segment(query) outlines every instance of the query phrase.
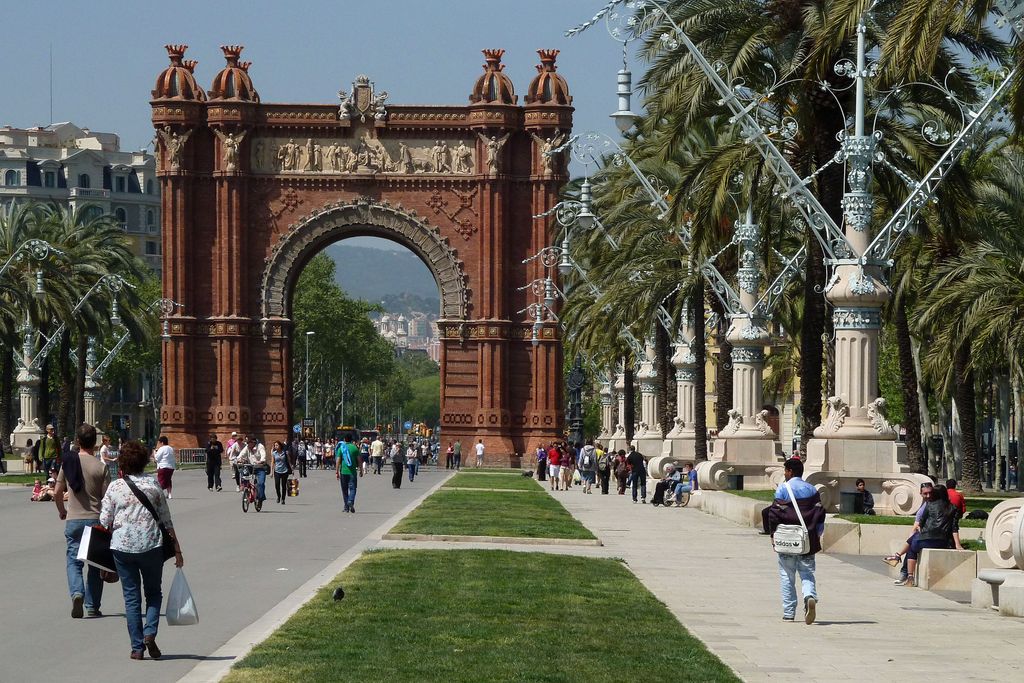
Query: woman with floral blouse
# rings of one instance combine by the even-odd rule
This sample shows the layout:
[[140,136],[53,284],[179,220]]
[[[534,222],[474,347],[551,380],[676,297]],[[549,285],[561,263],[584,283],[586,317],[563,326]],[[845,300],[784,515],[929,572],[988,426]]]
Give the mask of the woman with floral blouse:
[[[166,495],[152,475],[142,474],[149,458],[146,449],[138,441],[129,441],[122,446],[118,461],[123,478],[113,481],[107,489],[103,500],[99,523],[112,532],[111,547],[123,591],[127,624],[131,645],[131,659],[141,660],[145,649],[153,659],[160,659],[161,653],[155,641],[157,633],[162,597],[161,581],[164,562],[161,533],[158,522],[130,488],[128,480],[150,501],[159,519],[175,542],[175,566],[183,567],[183,557],[173,528]],[[144,624],[141,607],[143,594],[146,604]]]

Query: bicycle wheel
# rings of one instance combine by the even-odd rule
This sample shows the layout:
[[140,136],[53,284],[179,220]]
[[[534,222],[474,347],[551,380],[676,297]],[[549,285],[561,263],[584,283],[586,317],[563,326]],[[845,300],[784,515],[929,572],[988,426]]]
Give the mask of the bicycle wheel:
[[249,506],[249,492],[247,489],[243,489],[242,494],[242,506],[243,512],[247,513]]
[[257,499],[255,502],[255,508],[257,512],[260,512],[262,508],[263,502],[262,500]]

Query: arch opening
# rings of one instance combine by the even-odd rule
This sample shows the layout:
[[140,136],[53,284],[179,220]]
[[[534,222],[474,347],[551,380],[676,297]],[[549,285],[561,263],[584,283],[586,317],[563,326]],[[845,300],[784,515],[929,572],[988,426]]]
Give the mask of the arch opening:
[[440,315],[443,320],[465,320],[470,313],[469,294],[462,262],[438,229],[410,212],[387,203],[359,200],[330,204],[298,221],[280,238],[269,259],[264,274],[262,288],[263,320],[291,319],[291,299],[296,280],[309,260],[333,243],[352,237],[379,237],[395,242],[418,256],[432,273],[440,295]]

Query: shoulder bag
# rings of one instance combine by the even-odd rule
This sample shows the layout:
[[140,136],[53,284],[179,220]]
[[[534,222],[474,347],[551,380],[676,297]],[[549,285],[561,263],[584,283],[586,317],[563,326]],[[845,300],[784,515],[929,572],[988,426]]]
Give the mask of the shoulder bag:
[[164,525],[160,520],[151,502],[148,498],[126,475],[123,479],[128,486],[143,505],[150,513],[156,522],[160,530],[162,538],[162,542],[163,558],[165,562],[175,556],[176,552],[176,544]]
[[808,530],[803,518],[799,505],[788,480],[784,483],[790,495],[790,500],[793,505],[799,521],[800,525],[782,524],[778,525],[772,538],[774,549],[778,554],[805,555],[810,551],[810,542]]

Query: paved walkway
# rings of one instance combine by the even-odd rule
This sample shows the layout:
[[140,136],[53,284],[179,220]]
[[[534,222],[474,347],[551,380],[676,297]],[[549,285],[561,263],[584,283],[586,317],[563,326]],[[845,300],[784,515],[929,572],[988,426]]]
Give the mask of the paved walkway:
[[[390,488],[391,475],[360,478],[355,515],[344,514],[334,471],[312,471],[301,482],[301,495],[280,506],[273,501],[273,481],[268,479],[269,497],[261,513],[243,514],[233,484],[220,493],[207,492],[204,472],[192,470],[175,473],[171,512],[182,541],[186,574],[200,610],[200,625],[191,627],[169,627],[161,620],[159,642],[165,655],[160,662],[131,662],[120,584],[106,585],[102,605],[105,618],[71,620],[65,568],[63,527],[53,503],[29,503],[30,488],[0,486],[0,516],[4,521],[0,558],[4,587],[0,594],[0,681],[20,682],[74,680],[88,672],[110,681],[174,682],[200,665],[189,680],[214,680],[253,642],[270,631],[275,622],[299,606],[314,585],[333,578],[343,563],[374,543],[393,525],[395,515],[417,503],[430,489],[440,484],[449,473],[425,467],[414,483],[404,482],[400,491]],[[165,597],[174,574],[172,562],[165,565],[163,586]]]
[[899,587],[876,573],[824,554],[817,555],[818,621],[813,625],[782,622],[777,562],[765,536],[692,508],[668,509],[632,503],[629,496],[586,494],[575,488],[569,491],[549,492],[604,543],[602,554],[623,558],[635,574],[682,622],[745,681],[922,681],[926,680],[1001,681],[1024,680],[1024,621],[965,606],[920,589]]

